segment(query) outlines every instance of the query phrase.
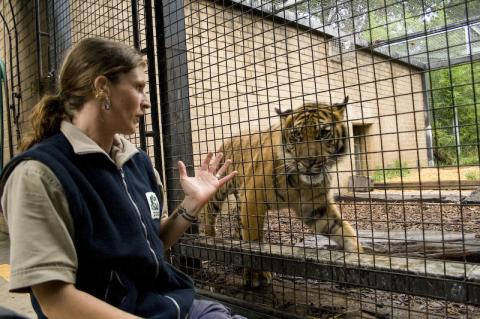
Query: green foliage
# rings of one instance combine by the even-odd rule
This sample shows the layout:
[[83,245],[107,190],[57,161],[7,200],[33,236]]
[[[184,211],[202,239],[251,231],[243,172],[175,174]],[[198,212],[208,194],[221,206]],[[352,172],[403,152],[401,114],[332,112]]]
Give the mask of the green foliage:
[[477,149],[476,147],[474,151],[467,152],[459,158],[459,162],[458,164],[462,166],[465,165],[477,165],[479,162],[479,157],[477,153]]
[[409,175],[410,171],[406,163],[402,163],[401,164],[399,160],[396,160],[393,166],[390,166],[384,169],[378,168],[375,171],[372,178],[373,178],[375,182],[382,182],[393,178],[400,177],[405,177]]
[[[352,0],[348,1],[328,0],[311,0],[305,2],[301,1],[293,8],[299,12],[307,12],[322,21],[323,25],[328,26],[336,25],[341,30],[343,34],[360,33],[363,39],[370,42],[380,41],[431,30],[455,22],[466,20],[467,16],[471,19],[480,15],[480,5],[474,1],[469,1],[467,11],[463,0],[434,0],[412,1],[384,0]],[[272,0],[273,5],[280,8],[284,5],[292,5],[288,0]]]
[[470,1],[467,5],[467,10],[465,10],[465,3],[461,0],[435,0],[413,1],[379,0],[370,0],[368,1],[363,1],[363,6],[352,7],[357,8],[356,16],[358,16],[358,8],[364,12],[368,12],[368,28],[363,28],[362,36],[366,41],[373,42],[387,40],[408,35],[434,30],[457,22],[467,20],[467,11],[469,20],[480,15],[480,2],[476,1]]
[[468,180],[475,181],[480,180],[480,171],[478,170],[474,171],[469,171],[464,174],[465,178]]
[[[439,165],[478,164],[479,162],[478,153],[479,155],[478,144],[480,133],[479,129],[480,111],[480,107],[478,101],[480,98],[480,60],[471,64],[466,64],[444,69],[430,71],[431,93],[429,104],[431,108],[432,122],[432,127],[434,138],[434,146],[438,155],[437,160]],[[458,119],[459,141],[455,135],[455,107]],[[460,144],[460,148],[456,147]]]

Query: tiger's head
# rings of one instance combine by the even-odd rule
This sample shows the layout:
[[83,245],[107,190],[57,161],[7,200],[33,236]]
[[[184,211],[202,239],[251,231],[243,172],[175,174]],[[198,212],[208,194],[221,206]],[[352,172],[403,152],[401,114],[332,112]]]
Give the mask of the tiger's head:
[[315,184],[322,183],[329,168],[335,163],[335,159],[347,152],[347,127],[344,116],[348,100],[348,95],[343,102],[331,105],[310,103],[305,104],[295,109],[282,112],[278,109],[276,110],[281,119],[281,129],[284,154],[284,160],[287,174],[299,174],[301,180],[307,183],[311,183]]

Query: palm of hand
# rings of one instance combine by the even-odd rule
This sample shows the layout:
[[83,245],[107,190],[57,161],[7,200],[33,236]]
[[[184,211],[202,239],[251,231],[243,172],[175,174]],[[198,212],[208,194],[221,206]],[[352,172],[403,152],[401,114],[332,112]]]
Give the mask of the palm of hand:
[[231,162],[230,160],[226,160],[222,166],[217,170],[223,156],[223,153],[218,153],[217,156],[213,157],[213,153],[208,153],[199,170],[194,177],[187,176],[186,168],[183,162],[179,162],[179,168],[180,182],[183,190],[186,196],[185,198],[194,209],[197,210],[204,206],[213,195],[217,192],[219,188],[233,178],[238,173],[234,171],[222,178]]
[[197,202],[201,206],[207,203],[210,198],[214,195],[220,186],[220,182],[213,174],[208,171],[201,170],[193,177],[188,176],[180,179],[181,186],[186,196]]

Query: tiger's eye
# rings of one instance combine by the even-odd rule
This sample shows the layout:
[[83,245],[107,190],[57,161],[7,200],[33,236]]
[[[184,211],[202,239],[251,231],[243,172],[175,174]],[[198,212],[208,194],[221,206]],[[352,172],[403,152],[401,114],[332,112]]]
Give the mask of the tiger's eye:
[[294,142],[300,142],[302,139],[300,130],[296,129],[295,129],[291,131],[291,141]]
[[319,131],[318,136],[319,139],[323,139],[329,136],[331,132],[332,128],[330,125],[325,125],[327,126],[321,126]]

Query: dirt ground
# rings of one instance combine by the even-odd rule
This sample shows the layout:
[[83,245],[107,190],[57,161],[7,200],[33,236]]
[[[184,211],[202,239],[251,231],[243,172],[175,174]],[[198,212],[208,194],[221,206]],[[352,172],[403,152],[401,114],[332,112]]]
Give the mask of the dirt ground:
[[480,184],[480,166],[460,166],[458,167],[451,167],[431,168],[409,169],[409,174],[405,176],[401,177],[396,177],[388,179],[387,182],[402,182],[406,183],[411,182],[435,182],[452,181],[456,181],[460,180],[465,181],[469,180],[468,176],[476,176]]

